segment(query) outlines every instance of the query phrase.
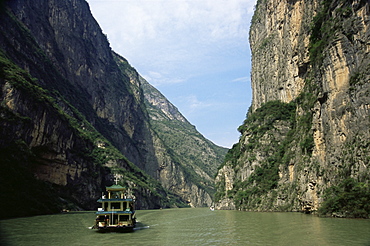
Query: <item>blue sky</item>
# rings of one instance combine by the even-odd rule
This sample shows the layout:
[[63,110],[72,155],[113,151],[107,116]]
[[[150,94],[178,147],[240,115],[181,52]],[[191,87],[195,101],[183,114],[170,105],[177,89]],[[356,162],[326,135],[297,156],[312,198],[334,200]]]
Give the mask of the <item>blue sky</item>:
[[113,50],[126,58],[129,62],[147,81],[158,89],[196,127],[198,131],[215,144],[226,147],[230,147],[238,141],[240,135],[236,128],[243,123],[247,111],[251,103],[250,66],[251,59],[248,39],[250,22],[256,0],[87,0],[95,18],[108,38]]

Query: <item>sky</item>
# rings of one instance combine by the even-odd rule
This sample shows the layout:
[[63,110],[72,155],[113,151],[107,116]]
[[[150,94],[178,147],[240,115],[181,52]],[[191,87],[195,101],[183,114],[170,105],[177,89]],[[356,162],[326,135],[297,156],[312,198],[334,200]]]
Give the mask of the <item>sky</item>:
[[106,35],[113,50],[127,59],[132,66],[151,84],[161,92],[197,129],[204,136],[217,145],[229,148],[239,140],[240,134],[237,130],[244,120],[252,99],[250,79],[251,58],[248,38],[250,23],[256,0],[87,0],[93,15]]

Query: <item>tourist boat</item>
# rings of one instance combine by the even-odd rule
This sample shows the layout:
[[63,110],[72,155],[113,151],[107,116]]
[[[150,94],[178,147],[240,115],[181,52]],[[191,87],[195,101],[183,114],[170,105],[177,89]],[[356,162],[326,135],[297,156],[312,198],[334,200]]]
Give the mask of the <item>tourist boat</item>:
[[103,194],[101,198],[97,201],[102,204],[96,213],[97,217],[93,228],[97,229],[101,232],[118,232],[133,231],[136,223],[135,210],[135,200],[133,196],[127,193],[127,189],[119,185],[115,184],[106,188],[106,194]]

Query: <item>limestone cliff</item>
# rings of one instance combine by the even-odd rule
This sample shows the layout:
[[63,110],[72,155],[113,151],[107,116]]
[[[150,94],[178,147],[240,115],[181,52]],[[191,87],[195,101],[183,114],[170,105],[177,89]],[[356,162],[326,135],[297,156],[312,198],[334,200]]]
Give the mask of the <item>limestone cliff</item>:
[[309,35],[312,19],[316,11],[316,4],[314,0],[302,1],[258,1],[257,8],[254,14],[250,31],[250,42],[252,53],[252,90],[253,94],[252,107],[253,111],[260,107],[265,102],[273,100],[279,100],[283,102],[289,102],[296,98],[301,92],[304,86],[304,77],[307,71],[309,59],[308,47],[309,45]]
[[[311,212],[322,208],[323,212],[342,216],[369,217],[370,210],[365,203],[369,198],[369,177],[370,109],[369,105],[370,79],[370,36],[369,1],[344,1],[337,0],[327,1],[293,1],[261,0],[257,3],[250,32],[250,41],[252,53],[252,79],[253,101],[244,124],[238,128],[242,134],[240,140],[227,155],[226,161],[216,176],[218,208],[235,208],[249,210],[297,211]],[[355,203],[357,212],[351,213],[351,206]],[[337,211],[330,206],[332,202],[337,202]],[[364,202],[358,202],[353,197],[358,195]]]
[[[92,16],[87,3],[83,0],[58,1],[54,0],[14,0],[1,2],[0,21],[0,58],[1,112],[0,117],[1,193],[2,206],[10,207],[17,203],[24,214],[10,214],[9,209],[0,217],[54,212],[63,207],[89,209],[96,207],[96,200],[104,187],[112,183],[112,172],[123,175],[125,182],[134,190],[139,202],[139,208],[154,208],[185,205],[201,206],[209,204],[210,195],[208,190],[186,176],[186,171],[153,129],[146,104],[140,77],[125,59],[114,53],[110,47],[106,37]],[[162,166],[171,166],[164,178],[160,172]],[[165,180],[172,183],[172,187],[159,183]],[[220,164],[219,158],[211,166],[215,167]],[[176,187],[178,180],[182,180],[181,186]],[[204,152],[205,156],[215,154]],[[198,173],[204,172],[202,167]]]

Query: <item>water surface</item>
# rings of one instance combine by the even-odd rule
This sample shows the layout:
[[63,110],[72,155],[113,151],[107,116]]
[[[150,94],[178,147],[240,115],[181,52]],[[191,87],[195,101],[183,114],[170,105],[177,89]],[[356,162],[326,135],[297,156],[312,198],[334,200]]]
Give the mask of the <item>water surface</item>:
[[138,210],[137,215],[139,222],[135,231],[131,233],[98,233],[87,228],[92,227],[95,217],[94,212],[76,212],[64,214],[50,215],[21,218],[0,221],[1,239],[0,245],[18,246],[27,245],[119,245],[127,244],[132,245],[264,245],[351,245],[365,245],[370,246],[370,220],[324,218],[298,213],[263,213],[219,210],[211,211],[206,208],[190,209]]

